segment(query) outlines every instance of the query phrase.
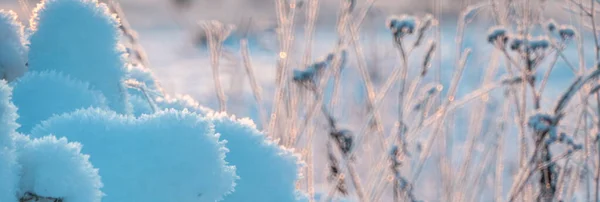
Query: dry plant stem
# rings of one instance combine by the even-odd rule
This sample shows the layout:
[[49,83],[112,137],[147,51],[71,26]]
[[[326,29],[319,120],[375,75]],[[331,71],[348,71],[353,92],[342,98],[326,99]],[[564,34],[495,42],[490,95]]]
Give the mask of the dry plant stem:
[[[297,124],[296,117],[297,111],[296,90],[289,80],[289,75],[284,84],[286,86],[283,97],[286,115],[287,115],[286,119],[282,120],[285,124],[283,134],[289,134],[287,138],[283,138],[287,140],[284,145],[289,147],[295,143],[293,142],[296,138],[298,136],[296,123]],[[290,26],[287,28],[288,32],[288,38],[286,41],[287,45],[287,49],[286,54],[289,54],[292,48],[294,40],[295,30],[295,20],[297,8],[297,0],[291,0],[289,6],[290,10],[289,16],[289,20]],[[291,72],[292,68],[288,66],[289,60],[289,55],[285,60],[285,68],[288,74]]]
[[[447,108],[443,108],[438,110],[431,116],[426,118],[421,124],[416,127],[411,128],[407,133],[408,135],[413,134],[417,134],[426,127],[436,124],[440,121],[444,120],[442,116],[438,116],[440,115],[444,109],[447,113],[449,113],[456,109],[461,107],[467,103],[488,93],[493,90],[503,86],[500,81],[497,83],[489,84],[481,88],[466,95],[460,100],[454,102],[450,104]],[[411,143],[414,142],[416,137],[408,136],[407,142]],[[373,172],[378,172],[378,174],[372,174],[375,176],[383,176],[381,168]],[[390,136],[390,140],[386,142],[396,142],[395,138],[398,136]],[[376,181],[372,187],[379,187],[379,183],[382,181]],[[373,194],[373,198],[377,199],[379,197],[377,194]],[[381,158],[379,162],[385,161],[385,158]],[[433,107],[430,104],[429,107]],[[372,116],[368,117],[372,119]],[[383,186],[384,188],[387,184]],[[371,190],[376,190],[375,188]],[[377,201],[376,199],[372,201]]]
[[[590,180],[587,178],[590,173],[587,164],[589,161],[589,139],[589,135],[584,135],[584,159],[583,163],[585,166],[584,173],[585,177],[586,189],[586,201],[591,201],[591,192],[590,188],[591,188]],[[579,60],[579,64],[580,72],[585,72],[585,55],[583,44],[584,46],[584,37],[578,35],[579,43],[577,44],[578,48]],[[580,13],[579,18],[579,23],[577,27],[579,33],[583,33],[583,29],[582,27],[584,20],[584,13]],[[594,28],[593,33],[595,41],[596,50],[598,50],[598,46],[597,37]],[[586,14],[593,20],[593,15],[594,11],[593,10]],[[586,125],[585,129],[587,129],[587,123],[588,125],[587,117],[585,117],[585,125]],[[598,61],[598,51],[596,51],[596,65]],[[579,0],[579,5],[583,5],[583,0]],[[580,93],[580,97],[582,98],[585,96]],[[584,10],[582,6],[582,10]],[[598,103],[600,104],[600,100]]]
[[[525,120],[521,115],[523,111],[523,114],[525,110],[519,103],[519,97],[517,91],[514,87],[510,86],[509,91],[512,96],[509,95],[513,100],[517,115],[516,117],[518,133],[519,137],[519,168],[523,168],[525,165],[527,153],[527,144],[525,132]],[[506,49],[502,48],[502,52],[504,53],[505,57],[505,65],[509,74],[511,78],[515,75],[512,70],[512,64],[515,68],[519,69],[520,65],[511,58]]]
[[[567,173],[567,168],[571,159],[572,158],[568,158],[563,165],[562,169],[563,168],[558,180],[557,185],[558,185],[556,199],[557,197],[557,201],[562,201],[562,196],[565,187],[570,188],[570,185],[564,185],[570,182],[565,180],[569,179]],[[581,114],[578,118],[575,129],[574,130],[574,135],[572,136],[576,137],[581,127],[583,118],[586,116],[585,109],[582,109]],[[573,171],[570,171],[568,174],[571,175]],[[573,168],[569,169],[573,170]],[[575,178],[577,178],[576,175]]]
[[404,141],[404,136],[405,126],[403,118],[404,107],[404,101],[406,86],[406,82],[408,74],[408,62],[407,53],[406,53],[401,40],[399,40],[397,45],[400,53],[403,66],[401,68],[402,70],[400,76],[400,90],[398,100],[398,115],[397,120],[398,134],[398,146],[403,150],[405,142]]
[[[119,3],[115,0],[110,0],[109,3],[110,7],[117,16],[121,25],[120,28],[125,36],[127,37],[131,45],[136,58],[145,68],[149,68],[150,66],[146,52],[140,43],[137,34],[131,27]],[[24,0],[22,1],[28,1]]]
[[282,133],[278,133],[276,129],[279,113],[280,115],[281,104],[288,87],[288,78],[289,68],[287,64],[289,56],[288,56],[290,47],[293,40],[292,36],[294,23],[295,7],[291,9],[292,13],[287,13],[285,7],[288,6],[284,0],[275,0],[278,27],[279,53],[277,64],[277,74],[275,95],[273,102],[268,129],[267,131],[273,135],[271,136],[279,136],[279,138],[284,138]]
[[[315,115],[318,109],[320,109],[323,104],[322,102],[323,96],[323,89],[329,80],[330,78],[330,74],[334,74],[338,71],[340,63],[338,59],[336,58],[333,65],[325,70],[326,73],[320,79],[316,85],[317,88],[315,92],[316,100],[307,110],[308,112],[303,122],[299,127],[298,131],[298,138],[296,138],[296,143],[299,137],[303,134],[310,121],[312,121],[313,116]],[[343,32],[338,32],[339,43],[336,46],[334,52],[336,54],[340,52],[340,51],[345,33]],[[339,31],[344,30],[344,26],[346,28],[347,18],[341,18],[337,25]],[[343,14],[345,8],[341,7],[342,12]]]
[[[466,201],[474,202],[476,198],[478,198],[482,188],[485,186],[481,184],[482,182],[482,178],[486,179],[484,176],[489,173],[489,170],[496,154],[494,152],[497,150],[488,149],[490,150],[485,150],[482,155],[484,159],[483,160],[476,168],[473,174],[474,178],[470,188],[466,189],[467,196],[471,196],[469,200]],[[465,181],[465,187],[469,187],[468,182],[469,181]],[[487,143],[486,148],[493,147],[493,146],[488,144]]]
[[259,113],[259,117],[262,125],[262,129],[265,130],[267,129],[267,121],[265,116],[265,112],[262,106],[262,97],[261,88],[256,78],[252,65],[249,54],[248,42],[246,38],[240,39],[240,49],[242,57],[244,67],[246,71],[254,97],[257,107]]
[[[519,168],[522,169],[524,168],[526,164],[527,148],[527,144],[525,132],[525,120],[521,115],[526,110],[520,105],[518,91],[513,86],[509,87],[509,92],[511,92],[512,96],[508,95],[513,98],[514,105],[516,109],[517,116],[515,116],[517,121],[519,136],[518,141],[519,139]],[[511,65],[514,65],[519,70],[520,65],[511,58],[506,49],[502,49],[503,53],[504,53],[506,62],[506,66],[511,77],[512,78],[514,76],[512,70]],[[515,180],[519,180],[518,176],[515,176]]]
[[[338,148],[338,152],[343,156],[342,160],[350,177],[352,183],[355,189],[355,191],[360,202],[368,202],[371,201],[364,196],[366,196],[361,184],[360,179],[355,170],[349,158],[351,154],[343,154],[343,152],[340,147],[336,147]],[[335,194],[335,189],[337,188],[333,185],[331,193],[325,198],[329,199],[333,198],[333,194]],[[334,181],[344,180],[344,175],[339,175],[337,180]],[[340,167],[341,170],[344,167]]]
[[425,163],[425,162],[429,157],[435,138],[442,128],[444,124],[444,118],[446,115],[447,109],[454,100],[457,87],[459,83],[468,58],[470,56],[471,50],[467,48],[462,54],[461,58],[457,64],[457,68],[456,73],[451,83],[448,93],[448,99],[440,111],[434,115],[440,118],[434,128],[433,133],[431,133],[426,145],[424,145],[425,151],[420,155],[419,160],[412,179],[411,180],[411,184],[414,184],[418,179]]
[[[480,138],[481,131],[483,128],[483,122],[485,119],[484,115],[487,113],[486,102],[484,99],[483,101],[475,103],[475,105],[471,114],[471,121],[468,134],[468,139],[466,143],[467,150],[465,159],[456,178],[453,183],[453,187],[461,187],[461,189],[456,189],[453,194],[454,196],[453,201],[463,201],[464,193],[468,192],[465,190],[467,186],[461,186],[459,185],[467,181],[467,173],[470,173],[476,143],[476,139]],[[497,67],[497,63],[498,51],[494,50],[490,59],[489,65],[486,69],[485,77],[482,82],[481,87],[487,83],[491,82],[496,72]]]
[[571,173],[567,173],[567,170],[571,170],[570,166],[569,168],[569,163],[571,159],[572,158],[568,158],[565,162],[562,167],[562,171],[558,179],[557,185],[558,185],[557,189],[557,193],[556,197],[557,201],[561,201],[562,199],[562,195],[564,191],[565,183],[566,185],[566,180],[570,178],[566,175]]
[[[595,69],[585,76],[580,77],[575,80],[568,89],[566,93],[562,96],[555,108],[554,113],[558,115],[562,115],[564,113],[564,109],[575,94],[578,93],[582,86],[586,85],[591,81],[597,78],[600,74],[600,69]],[[529,161],[526,167],[523,168],[526,170],[520,169],[520,170],[510,192],[509,197],[510,201],[514,201],[515,197],[519,195],[530,176],[527,175],[527,174],[534,163],[538,152],[542,149],[543,138],[539,138],[536,143],[534,152]],[[546,134],[537,134],[538,137],[544,137]],[[520,179],[525,178],[524,181]],[[553,124],[559,124],[557,122]]]
[[[543,169],[558,161],[559,160],[570,157],[573,153],[574,152],[566,152],[564,153],[558,157],[553,159],[550,161],[536,167],[534,168],[536,169],[526,169],[527,174],[525,177],[523,185],[532,177],[535,172]],[[520,193],[518,192],[517,191],[516,195],[511,196],[510,201],[514,201],[514,197],[515,197]],[[522,188],[519,189],[522,190]]]
[[308,67],[312,57],[313,38],[314,32],[315,23],[317,18],[319,7],[319,1],[321,0],[308,0],[306,19],[307,22],[305,26],[305,42],[304,40],[305,46],[304,55],[302,64],[303,66],[301,67]]
[[346,45],[346,27],[348,26],[348,22],[350,18],[351,11],[350,8],[352,5],[346,0],[341,0],[340,3],[341,7],[340,8],[340,12],[338,16],[338,23],[337,28],[338,40],[334,60],[333,70],[334,80],[333,89],[330,100],[329,104],[329,108],[332,115],[335,114],[335,104],[338,98],[338,93],[340,86],[340,79],[342,68],[341,48]]
[[17,0],[21,9],[24,14],[28,15],[30,14],[30,10],[28,1],[26,0]]
[[[313,39],[315,24],[318,15],[319,5],[320,0],[308,0],[308,6],[306,6],[306,18],[305,29],[304,36],[305,34],[304,45],[304,53],[301,65],[302,65],[302,68],[308,68],[311,60],[312,59]],[[299,107],[298,104],[299,99],[303,99],[301,97],[297,99],[292,98],[292,107],[294,119],[296,116],[297,112],[296,112]],[[296,143],[292,143],[295,136],[301,136],[302,133],[295,134],[299,130],[294,130],[291,136],[292,140],[291,145]],[[291,87],[296,96],[298,88]]]
[[[374,119],[373,119],[376,129],[375,134],[380,141],[380,146],[386,149],[383,135],[383,128],[381,120],[379,113],[375,108],[375,100],[374,102],[375,94],[371,79],[366,68],[366,61],[364,57],[360,43],[358,40],[358,36],[357,29],[351,26],[350,29],[351,43],[354,48],[355,53],[361,78],[365,86],[367,93],[367,105],[371,110],[374,115]],[[359,140],[356,145],[361,146],[361,142],[360,140],[364,134],[362,133],[357,134]]]
[[[509,193],[509,200],[510,202],[515,201],[517,196],[519,196],[522,191],[524,191],[525,187],[526,186],[528,181],[535,171],[535,170],[531,169],[531,168],[536,161],[537,154],[536,156],[536,154],[540,152],[542,148],[542,144],[543,140],[537,142],[532,156],[526,166],[521,168],[518,173],[516,177],[510,192]],[[512,188],[516,188],[517,189],[512,189]]]
[[141,90],[145,98],[149,104],[154,114],[155,113],[158,111],[158,107],[156,105],[154,101],[149,95],[146,87],[145,86],[141,86],[140,90]]
[[543,93],[545,89],[546,84],[549,79],[550,74],[554,68],[556,63],[558,59],[558,56],[562,50],[558,50],[557,48],[557,52],[553,58],[547,70],[544,75],[537,93],[540,96],[538,97],[542,97]]
[[566,200],[572,200],[573,198],[573,196],[579,185],[578,180],[581,173],[582,169],[574,169],[571,179],[567,187],[568,188],[566,196]]
[[[503,105],[503,113],[497,138],[496,156],[495,177],[495,181],[494,198],[495,202],[500,202],[504,200],[502,200],[503,174],[503,170],[504,166],[503,162],[504,136],[506,124],[508,122],[508,118],[510,113],[510,102],[505,102]],[[505,98],[508,98],[509,95],[508,90],[505,94]]]
[[306,147],[307,147],[307,161],[306,159],[307,167],[307,191],[309,196],[309,200],[310,202],[314,202],[315,189],[314,186],[314,161],[313,136],[314,138],[315,128],[311,127],[308,132],[308,143]]
[[211,55],[210,59],[213,76],[214,85],[217,96],[219,103],[219,110],[222,112],[226,111],[226,100],[223,88],[221,86],[219,70],[219,62],[221,53],[221,49],[222,45],[221,42],[217,42],[210,30],[206,30],[208,36]]
[[[600,61],[600,44],[596,27],[595,16],[596,12],[595,10],[595,6],[597,2],[593,0],[590,0],[591,7],[591,11],[589,16],[591,20],[592,28],[592,32],[594,40],[595,49],[595,65]],[[596,166],[595,187],[595,192],[594,190],[595,201],[600,201],[600,166]],[[596,106],[598,111],[596,115],[600,117],[600,94],[596,91]],[[586,135],[585,142],[586,146],[584,147],[589,147],[589,135]],[[598,152],[598,159],[600,163],[600,144],[599,143]],[[597,124],[597,129],[600,129],[600,121]],[[585,156],[589,156],[587,152],[586,152]]]
[[[308,108],[308,114],[307,114],[305,119],[301,126],[300,126],[298,131],[295,131],[299,134],[302,134],[306,127],[307,123],[311,120],[313,115],[315,114],[317,110],[321,108],[322,104],[322,97],[324,97],[320,95],[322,94],[319,87],[319,93],[316,94],[320,96],[318,96],[314,105],[313,106]],[[350,26],[350,27],[354,27],[355,29],[359,29],[362,21],[363,21],[365,16],[374,0],[370,0],[367,3],[369,6],[365,9],[362,11],[363,15],[359,15],[358,24],[354,26]],[[326,84],[329,79],[329,75],[333,73],[329,70],[332,69],[336,69],[334,68],[329,68],[327,69],[326,69],[324,74],[321,79],[318,86],[324,86],[324,84]],[[342,44],[338,44],[336,48],[335,53],[339,53],[340,45],[344,45]],[[358,140],[356,144],[356,145],[360,145]],[[358,134],[358,138],[360,138],[361,134]],[[346,22],[342,22],[345,23],[351,24],[352,23]],[[359,55],[361,54],[356,54]]]

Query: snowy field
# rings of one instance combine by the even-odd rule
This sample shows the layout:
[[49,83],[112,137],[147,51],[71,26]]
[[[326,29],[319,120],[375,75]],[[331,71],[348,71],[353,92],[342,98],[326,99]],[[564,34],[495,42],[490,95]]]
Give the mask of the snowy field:
[[[344,16],[344,4],[323,0],[312,33],[310,13],[320,6],[311,6],[316,0],[295,4],[282,0],[286,18],[294,17],[294,26],[277,25],[276,3],[263,1],[263,7],[244,2],[224,1],[217,3],[207,1],[121,0],[122,12],[116,16],[127,20],[126,32],[136,31],[134,41],[123,33],[101,6],[90,0],[51,0],[32,18],[37,1],[0,0],[0,6],[6,10],[14,10],[25,29],[23,34],[10,14],[2,14],[0,69],[8,83],[0,82],[0,202],[51,200],[64,202],[121,201],[233,201],[237,202],[340,201],[598,201],[600,166],[599,107],[596,65],[598,59],[593,25],[594,2],[559,1],[528,5],[522,1],[493,0],[458,3],[443,0],[446,11],[435,12],[434,1],[410,7],[410,3],[383,1],[368,7],[370,1],[352,1],[347,28],[340,34],[338,16]],[[220,100],[215,82],[213,54],[200,23],[215,19],[237,27],[224,41],[218,71],[224,100]],[[525,13],[532,16],[527,28],[528,38],[520,34]],[[116,48],[125,48],[131,54],[123,62]],[[289,72],[279,84],[278,71],[283,65]],[[243,58],[245,35],[248,41],[249,61]],[[367,15],[360,29],[354,29],[363,13]],[[146,55],[141,60],[135,54],[142,49]],[[440,19],[427,20],[427,12]],[[277,40],[283,36],[293,40]]]

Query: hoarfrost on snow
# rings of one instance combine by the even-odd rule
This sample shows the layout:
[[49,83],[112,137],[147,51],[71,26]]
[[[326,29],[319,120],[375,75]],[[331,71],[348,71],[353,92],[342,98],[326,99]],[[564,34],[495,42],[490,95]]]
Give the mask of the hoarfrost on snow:
[[35,10],[30,23],[33,32],[30,37],[29,68],[35,71],[53,70],[61,72],[81,81],[89,82],[92,88],[102,92],[107,99],[108,107],[120,113],[128,113],[131,107],[127,101],[127,96],[123,82],[126,75],[126,70],[124,54],[125,52],[118,42],[120,35],[118,29],[119,23],[104,4],[100,4],[95,0],[44,0]]
[[118,114],[114,112],[97,109],[86,109],[59,116],[55,116],[32,130],[32,137],[40,137],[51,134],[61,137],[66,137],[71,141],[76,141],[83,144],[82,152],[90,155],[90,160],[94,166],[98,168],[104,184],[103,192],[107,195],[102,200],[113,202],[148,201],[176,201],[180,202],[217,201],[233,190],[236,178],[235,167],[229,165],[225,160],[225,153],[228,151],[215,133],[211,122],[194,113],[171,110],[161,111],[151,115],[143,115],[138,118]]
[[206,117],[214,123],[216,133],[220,134],[221,139],[226,141],[225,145],[230,151],[225,158],[225,160],[235,166],[237,173],[240,178],[236,183],[235,191],[232,194],[225,196],[224,202],[253,201],[298,201],[300,193],[296,192],[295,183],[299,178],[299,169],[302,165],[298,157],[291,151],[281,147],[267,138],[266,136],[257,130],[253,122],[249,119],[237,119],[224,113],[211,113]]
[[18,161],[22,167],[19,196],[23,196],[28,193],[33,193],[39,196],[62,199],[66,202],[100,202],[103,195],[102,191],[100,190],[103,186],[97,169],[89,162],[89,156],[81,153],[82,144],[69,142],[64,137],[58,139],[54,136],[47,136],[36,139],[32,139],[23,135],[19,135],[16,139],[18,150]]
[[212,110],[201,105],[189,95],[183,95],[177,94],[172,96],[170,95],[166,95],[163,97],[157,97],[156,103],[159,109],[164,110],[172,109],[176,110],[193,112],[201,115],[205,115],[213,111]]
[[36,125],[54,115],[58,115],[74,111],[78,109],[93,107],[106,108],[106,100],[102,93],[97,91],[91,90],[88,83],[82,82],[63,74],[52,71],[37,72],[33,71],[27,73],[16,81],[12,83],[13,88],[13,101],[18,108],[19,117],[17,121],[22,126],[17,130],[22,133],[28,133]]
[[16,108],[10,101],[11,97],[11,89],[4,80],[0,79],[0,180],[0,201],[16,201],[16,193],[18,186],[18,169],[19,167],[16,160],[16,156],[13,138],[15,131],[18,126],[16,122],[17,117]]

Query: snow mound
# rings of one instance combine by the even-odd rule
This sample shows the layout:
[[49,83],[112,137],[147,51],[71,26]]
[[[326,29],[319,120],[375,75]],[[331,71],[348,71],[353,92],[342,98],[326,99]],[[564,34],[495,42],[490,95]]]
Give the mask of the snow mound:
[[25,45],[26,41],[23,36],[23,26],[17,19],[17,15],[12,11],[8,11],[0,10],[0,52],[3,54],[0,54],[0,79],[4,79],[10,82],[24,74],[27,70],[25,57],[27,52]]
[[16,157],[13,139],[14,132],[18,126],[16,122],[17,117],[16,108],[10,101],[11,97],[11,88],[6,83],[6,81],[0,79],[0,180],[0,201],[17,201],[16,196],[18,181],[18,165],[16,161]]
[[106,98],[110,108],[120,113],[129,113],[131,109],[127,100],[127,94],[123,83],[126,75],[124,49],[119,43],[120,35],[118,29],[119,24],[115,17],[109,13],[107,6],[99,3],[95,0],[44,0],[35,10],[30,23],[33,32],[30,37],[29,68],[35,71],[54,70],[69,75],[74,78],[89,83],[93,88],[102,92]]
[[52,116],[70,112],[83,108],[96,107],[106,107],[106,101],[104,96],[99,91],[90,90],[89,84],[71,78],[63,74],[51,71],[46,72],[29,72],[13,83],[13,101],[18,108],[19,117],[18,122],[22,126],[17,130],[23,133],[27,133],[36,125]]
[[94,166],[98,168],[105,186],[103,190],[106,195],[103,200],[113,202],[150,201],[175,201],[179,202],[216,201],[232,190],[236,179],[235,168],[224,161],[227,150],[214,132],[211,122],[194,113],[171,110],[161,111],[151,115],[143,115],[138,118],[131,116],[120,115],[114,112],[95,109],[87,109],[51,118],[32,130],[32,136],[39,137],[48,134],[53,134],[59,137],[66,137],[70,140],[79,142],[84,145],[82,152],[91,155],[90,159]]
[[47,136],[37,139],[31,139],[26,136],[20,135],[17,137],[18,153],[18,160],[22,167],[19,197],[32,193],[38,196],[64,199],[65,202],[100,202],[103,194],[100,190],[103,186],[97,169],[93,167],[89,160],[89,156],[81,153],[82,144],[69,142],[64,138],[57,139],[55,136]]
[[298,194],[294,185],[299,178],[299,169],[301,165],[298,156],[294,155],[292,151],[286,149],[269,140],[261,133],[256,128],[253,122],[249,119],[237,119],[232,116],[230,117],[223,113],[210,113],[206,117],[212,121],[215,126],[216,133],[220,134],[221,139],[226,141],[226,147],[231,150],[226,156],[225,160],[236,166],[236,171],[240,178],[236,183],[235,191],[231,195],[225,196],[225,202],[251,201],[261,201],[270,202],[283,201],[287,202],[292,201],[299,201]]

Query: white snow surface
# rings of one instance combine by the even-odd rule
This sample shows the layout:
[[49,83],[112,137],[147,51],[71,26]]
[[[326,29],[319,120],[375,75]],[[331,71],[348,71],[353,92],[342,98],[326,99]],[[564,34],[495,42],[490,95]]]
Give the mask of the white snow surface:
[[85,82],[79,81],[71,77],[55,71],[44,71],[42,72],[30,71],[16,81],[12,83],[13,89],[13,101],[18,108],[19,117],[17,120],[21,127],[17,130],[22,133],[28,133],[36,125],[54,115],[58,115],[89,107],[107,108],[106,103],[106,99],[101,92],[90,89],[90,85]]
[[240,179],[236,183],[235,191],[231,194],[226,196],[224,202],[254,201],[267,201],[272,202],[279,201],[284,202],[299,201],[299,194],[296,190],[295,183],[299,178],[299,169],[301,166],[299,158],[290,150],[281,147],[269,139],[262,133],[257,130],[252,120],[246,118],[242,119],[237,119],[233,116],[229,116],[224,113],[211,113],[206,117],[214,123],[216,133],[220,134],[221,139],[227,142],[225,145],[230,151],[224,159],[235,166]]
[[34,193],[39,196],[57,198],[63,199],[66,202],[100,202],[103,194],[100,190],[103,186],[97,169],[89,162],[89,155],[81,153],[82,144],[75,142],[68,142],[66,138],[57,138],[51,135],[35,139],[31,139],[23,135],[19,135],[15,138],[18,146],[18,162],[22,165],[19,196],[23,196],[27,193]]
[[103,190],[106,195],[103,200],[107,202],[156,201],[176,201],[180,202],[215,201],[220,199],[232,190],[236,179],[235,168],[231,166],[224,160],[227,150],[224,146],[224,142],[218,140],[220,135],[215,135],[213,127],[210,121],[196,114],[185,111],[166,110],[150,115],[143,115],[138,118],[131,116],[120,115],[114,112],[97,109],[86,109],[59,116],[55,116],[32,130],[32,137],[41,137],[51,133],[59,137],[66,137],[70,140],[79,142],[83,144],[82,152],[90,155],[90,162],[99,169],[100,175],[105,186]]
[[11,96],[11,88],[6,83],[6,81],[0,79],[0,201],[16,201],[16,193],[18,182],[18,165],[16,161],[16,157],[13,139],[15,131],[18,126],[16,122],[17,115],[16,112],[16,107],[10,102]]
[[107,99],[110,108],[120,113],[129,113],[131,108],[128,103],[123,82],[126,75],[126,68],[124,58],[124,48],[119,45],[119,39],[118,22],[114,16],[110,14],[106,5],[100,4],[95,0],[45,0],[34,11],[30,24],[32,32],[30,38],[29,65],[30,69],[35,71],[54,70],[69,75],[74,78],[90,83],[93,88],[102,92]]

